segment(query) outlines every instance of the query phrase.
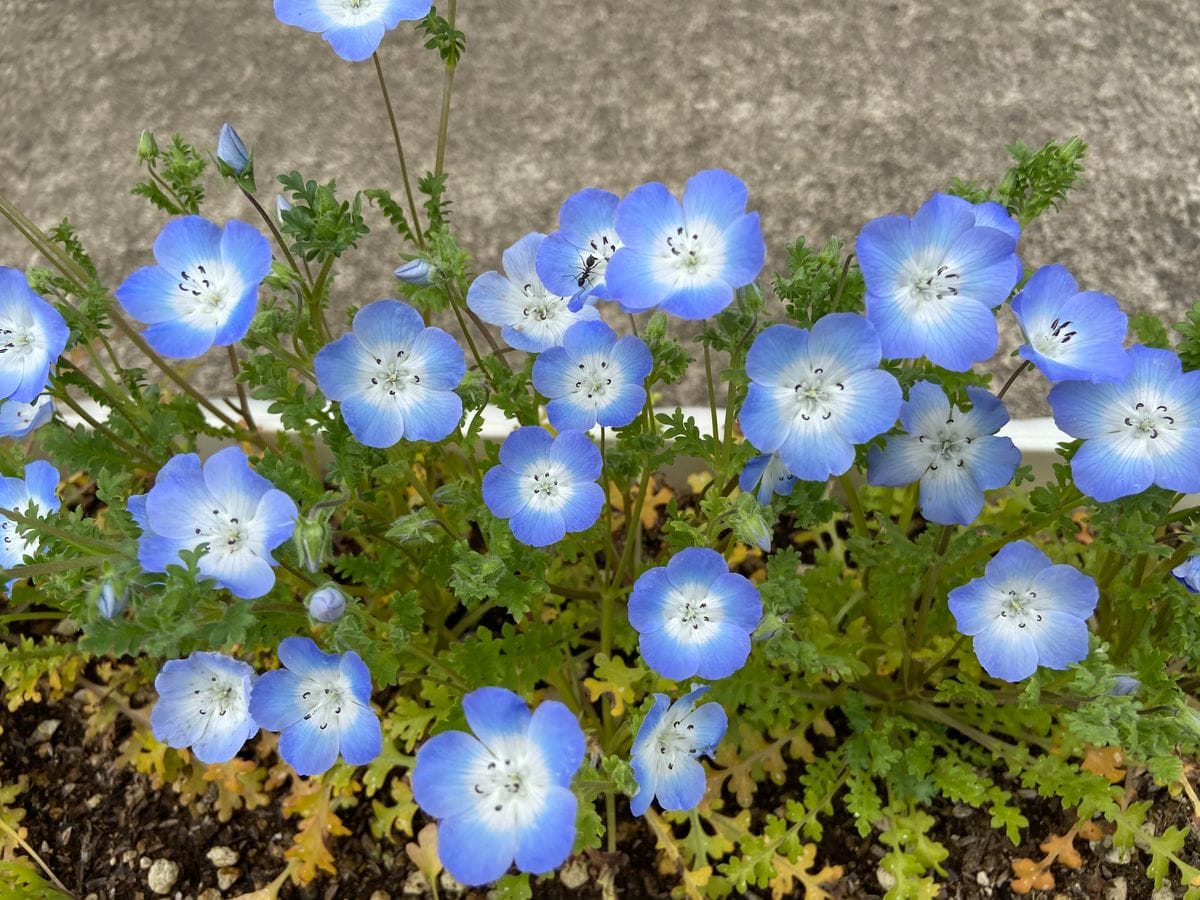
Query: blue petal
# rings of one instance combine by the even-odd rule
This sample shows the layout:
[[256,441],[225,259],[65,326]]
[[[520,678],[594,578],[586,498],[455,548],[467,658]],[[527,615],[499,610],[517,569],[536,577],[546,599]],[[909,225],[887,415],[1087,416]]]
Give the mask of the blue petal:
[[501,464],[517,471],[521,471],[530,464],[548,458],[554,439],[546,430],[537,426],[524,426],[516,429],[505,439],[499,451],[499,460]]
[[346,678],[350,685],[353,697],[362,704],[369,706],[372,689],[370,671],[362,659],[355,651],[351,650],[341,654],[337,667],[340,674]]
[[701,223],[711,223],[719,231],[743,215],[748,199],[748,189],[742,180],[724,169],[703,170],[689,178],[683,194],[682,209],[690,229],[697,230]]
[[606,270],[607,294],[613,299],[620,301],[624,310],[628,312],[637,312],[655,307],[672,293],[675,281],[664,280],[661,260],[650,252],[644,252],[624,246],[613,255]]
[[1172,570],[1173,576],[1191,592],[1195,593],[1200,592],[1200,555],[1194,555]]
[[992,228],[1002,231],[1014,241],[1020,237],[1020,225],[1008,212],[1006,208],[996,202],[986,201],[974,205],[975,225]]
[[221,247],[223,232],[219,226],[199,216],[193,215],[172,220],[165,225],[156,238],[153,247],[154,257],[169,274],[194,269],[198,264],[211,265],[221,260]]
[[680,588],[692,585],[699,585],[709,587],[729,574],[728,564],[721,554],[708,548],[690,547],[679,551],[672,556],[666,567],[666,574],[673,585]]
[[331,28],[324,31],[323,37],[330,45],[338,56],[347,61],[356,62],[367,60],[378,49],[386,30],[383,22],[375,21],[361,24]]
[[224,123],[220,129],[217,148],[217,159],[224,163],[237,174],[243,174],[249,163],[249,155],[244,143],[236,131],[229,123]]
[[586,483],[573,486],[569,501],[559,510],[565,531],[573,533],[587,530],[598,520],[605,501],[604,491],[597,483]]
[[984,389],[973,385],[966,388],[966,392],[972,404],[971,409],[965,413],[958,413],[956,417],[967,432],[973,436],[988,435],[994,434],[1009,422],[1009,414],[1002,400]]
[[61,502],[56,493],[60,480],[59,472],[52,464],[44,460],[37,460],[26,465],[24,471],[25,490],[30,500],[36,503],[40,510],[44,512],[50,512],[59,510]]
[[874,486],[902,487],[913,483],[921,478],[934,458],[933,454],[916,436],[906,435],[890,436],[882,448],[871,447],[868,454],[868,482]]
[[[1126,432],[1091,438],[1083,443],[1071,461],[1071,469],[1077,488],[1102,503],[1144,491],[1154,482],[1155,464],[1147,455],[1142,443],[1126,436]],[[1057,387],[1065,387],[1073,383],[1067,383]]]
[[808,421],[794,420],[787,438],[778,448],[778,452],[787,469],[801,479],[808,481],[823,481],[832,475],[841,475],[849,469],[854,460],[854,447],[839,431],[832,421],[822,421],[814,418]]
[[482,486],[482,494],[486,505],[493,515],[499,518],[511,518],[527,506],[530,501],[529,493],[522,487],[522,479],[510,469],[498,464],[485,473]]
[[1123,394],[1121,386],[1110,384],[1095,384],[1079,381],[1072,381],[1055,385],[1048,394],[1048,399],[1056,425],[1072,437],[1089,438],[1103,433],[1120,424],[1122,415],[1118,410],[1122,406]]
[[721,279],[736,288],[750,284],[757,278],[763,267],[766,250],[758,212],[753,212],[740,217],[724,230],[723,237],[725,244],[725,265],[721,272]]
[[581,401],[576,397],[573,396],[552,400],[546,405],[546,413],[551,426],[561,431],[574,430],[581,431],[590,429],[597,424],[597,410],[595,405],[589,405]]
[[556,701],[545,701],[535,710],[530,721],[528,732],[529,741],[538,748],[542,760],[551,776],[553,784],[567,788],[582,762],[585,751],[585,738],[577,719],[564,704]]
[[1002,596],[982,578],[977,578],[963,585],[950,590],[948,594],[948,608],[955,618],[957,629],[961,634],[969,636],[978,634],[991,625],[999,614]]
[[329,727],[322,729],[316,724],[316,720],[305,720],[301,720],[283,730],[278,740],[278,753],[300,775],[308,776],[321,774],[330,769],[337,760],[339,749],[339,739],[337,727]]
[[365,765],[374,760],[382,752],[382,735],[380,721],[370,706],[357,702],[350,702],[344,706],[343,711],[338,717],[337,724],[340,750],[345,762],[351,765]]
[[431,327],[423,329],[413,340],[409,363],[410,367],[417,370],[421,378],[421,384],[428,388],[438,390],[452,390],[458,386],[466,372],[466,363],[463,351],[451,335],[440,329]]
[[183,319],[178,319],[152,325],[143,332],[143,336],[153,349],[164,356],[176,359],[192,359],[202,355],[213,346],[216,336],[216,327],[208,324],[198,325]]
[[897,283],[903,276],[913,256],[910,234],[910,219],[900,215],[889,215],[872,220],[864,225],[856,240],[855,253],[869,293],[877,295],[891,294]]
[[247,548],[232,554],[222,555],[212,552],[206,554],[201,558],[198,568],[202,575],[213,578],[222,586],[241,599],[256,599],[268,593],[275,584],[275,576],[270,563]]
[[[995,354],[998,344],[998,333],[995,317],[991,310],[982,303],[960,296],[952,302],[940,301],[923,301],[927,303],[941,303],[941,312],[932,311],[924,332],[924,355],[935,364],[954,371],[966,371],[975,363],[987,360]],[[1003,296],[996,303],[1002,302]]]
[[463,709],[468,723],[475,734],[486,747],[494,753],[502,753],[506,743],[516,740],[525,741],[532,717],[524,700],[512,691],[498,687],[485,687],[474,690],[463,697]]
[[210,521],[213,500],[205,485],[199,457],[194,453],[174,455],[159,471],[154,486],[146,496],[145,506],[150,526],[156,534],[180,540],[194,539],[196,525]]
[[[746,465],[739,477],[738,483],[739,489],[743,492],[751,492],[760,486],[768,464],[773,457],[769,453],[752,458]],[[767,491],[766,500],[763,499],[762,493],[758,494],[760,504],[765,505],[770,501],[770,492]]]
[[575,821],[578,803],[574,794],[566,788],[556,786],[548,789],[542,806],[536,818],[518,831],[515,852],[515,862],[519,870],[536,874],[549,872],[564,862],[570,854],[575,838]]
[[598,265],[588,265],[588,258],[596,259],[600,258],[589,250],[584,250],[581,244],[584,236],[573,232],[559,231],[549,235],[539,248],[536,264],[538,276],[548,290],[559,296],[578,296],[581,305],[583,293],[589,289],[594,280]]
[[589,187],[577,192],[565,200],[559,209],[558,220],[560,229],[582,235],[614,229],[615,214],[621,199],[615,194],[604,190]]
[[150,324],[175,320],[181,315],[175,304],[175,299],[178,295],[178,275],[174,276],[160,265],[142,267],[133,273],[115,290],[115,296],[127,313],[142,322]]
[[381,392],[370,394],[360,394],[348,397],[341,404],[342,417],[350,431],[359,442],[369,447],[386,448],[395,445],[404,435],[404,421],[395,402],[389,402],[390,398]]
[[663,629],[666,617],[666,601],[672,589],[672,584],[665,567],[656,567],[646,570],[636,581],[628,601],[628,616],[631,626],[639,632]]
[[353,323],[353,332],[367,351],[377,358],[395,358],[398,350],[411,351],[417,336],[426,328],[419,313],[410,306],[395,300],[380,300],[367,305],[356,313]]
[[1020,452],[1009,438],[985,436],[977,439],[964,450],[961,458],[964,463],[964,469],[969,472],[976,486],[983,490],[997,489],[1005,486],[1010,482],[1021,459]]
[[270,481],[252,471],[245,453],[239,446],[233,445],[216,452],[205,461],[202,471],[203,485],[229,514],[247,521],[253,517],[260,499],[274,488]]
[[[704,703],[694,708],[687,716],[686,722],[695,728],[690,732],[696,745],[710,748],[709,752],[717,746],[724,737],[728,723],[727,715],[720,703]],[[685,699],[693,701],[699,692],[693,690]]]
[[322,347],[315,356],[313,363],[319,389],[331,400],[344,401],[349,397],[364,393],[376,368],[374,359],[354,334],[345,334],[333,342]]
[[546,235],[539,232],[529,232],[502,253],[502,262],[505,273],[518,291],[525,283],[532,283],[536,285],[539,281],[536,270],[536,259],[541,246],[546,239]]
[[[695,676],[702,665],[701,653],[697,646],[676,641],[664,627],[657,630],[641,633],[639,639],[639,650],[646,664],[663,677],[677,681]],[[705,647],[705,653],[711,652],[711,648]]]
[[[496,325],[511,325],[520,315],[520,292],[509,279],[494,271],[488,271],[477,277],[468,290],[467,299],[467,306],[486,322]],[[509,337],[504,338],[511,344]]]
[[728,281],[714,279],[705,283],[686,284],[678,286],[659,302],[658,306],[662,311],[679,317],[686,320],[700,320],[714,315],[726,308],[734,299],[734,288]]
[[618,340],[612,328],[602,321],[576,323],[565,332],[561,345],[571,359],[578,362],[592,356],[607,358]]
[[601,475],[603,463],[598,449],[585,432],[577,431],[566,431],[559,434],[550,448],[549,459],[558,462],[568,469],[575,480],[593,481]]
[[997,618],[989,627],[974,637],[973,646],[980,663],[987,673],[993,677],[1010,682],[1018,682],[1032,675],[1038,667],[1038,649],[1028,629],[1019,629],[1011,619]]
[[973,300],[990,309],[1002,303],[1010,294],[1018,277],[1014,261],[1014,242],[1008,235],[990,228],[972,228],[960,237],[946,255],[945,261],[960,277],[955,282],[958,300]]
[[423,385],[411,385],[404,392],[405,402],[402,409],[403,421],[403,437],[408,440],[440,441],[456,430],[463,417],[463,406],[461,398],[453,390],[426,390]]
[[1028,589],[1037,576],[1052,565],[1050,558],[1025,539],[1006,543],[988,563],[985,568],[985,581],[998,591],[1005,593],[1011,590],[1023,591]]
[[411,778],[413,797],[427,815],[438,817],[452,817],[466,813],[476,805],[471,781],[473,770],[483,768],[491,756],[475,736],[459,731],[446,731],[432,737],[418,750]]
[[1200,492],[1200,430],[1192,428],[1179,433],[1163,434],[1152,443],[1158,446],[1159,451],[1154,460],[1154,483],[1169,490],[1190,493]]
[[260,676],[255,683],[250,698],[250,713],[259,726],[269,731],[278,732],[302,720],[303,714],[300,704],[301,680],[298,675],[287,669],[275,669],[267,672]]
[[596,409],[596,423],[609,427],[623,427],[629,425],[638,417],[645,405],[647,397],[646,389],[638,384],[625,384],[608,393],[603,401]]
[[[722,624],[714,632],[711,638],[698,649],[698,663],[695,674],[708,680],[716,680],[727,677],[743,667],[750,654],[751,646],[749,632],[733,624]],[[664,630],[660,635],[666,635]]]
[[889,430],[896,422],[903,400],[902,389],[893,375],[880,369],[857,372],[846,377],[842,383],[844,389],[837,397],[839,402],[834,419],[842,436],[853,444],[861,444]]
[[230,220],[226,224],[221,236],[220,245],[220,253],[225,266],[233,268],[248,287],[253,286],[256,290],[258,285],[270,272],[272,257],[270,245],[265,236],[250,224],[237,220]]
[[565,536],[567,530],[563,514],[557,511],[536,509],[531,504],[513,515],[509,521],[510,528],[514,536],[521,542],[533,547],[545,547],[558,542]]
[[626,247],[618,251],[610,262],[608,285],[613,288],[613,265],[628,247],[639,247],[651,252],[652,245],[656,245],[685,224],[684,211],[680,203],[662,183],[653,182],[636,187],[619,204],[615,219],[618,234]]
[[251,717],[244,715],[228,715],[213,718],[203,736],[191,745],[191,750],[200,761],[206,764],[213,764],[227,762],[237,754],[249,739],[253,737],[259,729]]
[[982,490],[978,488],[972,475],[965,467],[947,464],[927,471],[920,481],[920,506],[922,514],[928,520],[942,524],[970,524],[978,515],[982,509],[984,497]]
[[[576,380],[575,365],[562,346],[547,349],[536,357],[532,370],[532,382],[536,390],[544,396],[551,399],[564,396],[572,389]],[[579,326],[575,325],[568,332]]]
[[666,694],[660,693],[653,693],[654,704],[642,721],[632,747],[631,756],[635,758],[647,755],[652,749],[653,738],[660,724],[667,713],[671,704]]
[[630,761],[636,783],[638,788],[630,801],[630,812],[636,816],[643,816],[648,809],[655,795],[657,782],[652,761],[645,761],[635,755]]
[[1039,611],[1054,611],[1083,620],[1092,615],[1098,602],[1099,592],[1095,580],[1069,565],[1059,564],[1048,566],[1033,578],[1030,588],[1037,593],[1037,607]]
[[[975,213],[971,204],[960,198],[936,192],[933,197],[921,206],[912,218],[909,229],[912,248],[923,257],[934,259],[943,259],[962,235],[975,227]],[[1013,241],[1009,240],[1010,248]]]
[[830,371],[836,366],[839,372],[849,373],[878,367],[881,360],[881,349],[879,339],[873,326],[862,316],[850,313],[836,313],[825,315],[814,323],[808,341],[807,353],[814,365]]
[[395,28],[401,20],[412,21],[424,18],[429,12],[432,4],[431,0],[385,0],[385,10],[383,14],[383,21],[388,29]]
[[458,881],[467,886],[478,886],[497,880],[508,871],[516,852],[517,836],[512,830],[492,831],[470,813],[442,819],[438,826],[438,855],[446,870]]
[[724,604],[722,614],[724,620],[744,630],[748,634],[758,627],[762,614],[762,605],[759,590],[749,579],[739,573],[727,573],[719,576],[712,584],[710,590],[716,595],[722,598]]
[[1041,613],[1042,619],[1033,635],[1035,646],[1037,651],[1039,665],[1058,670],[1066,669],[1070,664],[1079,662],[1086,658],[1089,650],[1088,629],[1085,620],[1057,610],[1047,610]]
[[284,24],[300,27],[313,32],[321,32],[334,25],[333,19],[327,15],[316,0],[274,0],[274,9],[277,19]]
[[702,765],[698,760],[685,758],[678,763],[673,770],[660,769],[660,778],[656,786],[657,799],[662,809],[672,811],[684,811],[694,809],[703,799],[706,788],[706,776]]
[[653,357],[646,344],[638,338],[633,336],[626,336],[619,339],[610,351],[610,361],[622,370],[624,377],[631,381],[640,382],[649,375],[653,367]]
[[780,390],[752,382],[749,386],[746,397],[738,414],[738,421],[747,440],[758,450],[767,453],[773,453],[786,441],[791,430],[793,418],[783,407]]
[[311,638],[291,637],[283,640],[280,644],[277,651],[280,661],[285,667],[303,678],[316,677],[327,677],[340,667],[340,661],[337,654],[323,653]]
[[273,489],[260,499],[254,514],[254,527],[259,536],[265,550],[273,550],[291,538],[294,532],[298,512],[295,502],[284,492]]

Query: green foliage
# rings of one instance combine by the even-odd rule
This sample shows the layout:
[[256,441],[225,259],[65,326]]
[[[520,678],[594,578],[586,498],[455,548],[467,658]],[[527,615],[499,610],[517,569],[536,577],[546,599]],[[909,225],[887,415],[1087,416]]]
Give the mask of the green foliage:
[[193,145],[186,143],[178,133],[173,134],[169,146],[165,151],[161,150],[150,132],[144,132],[139,140],[138,151],[139,163],[145,165],[148,171],[148,178],[134,187],[130,193],[144,197],[152,204],[169,215],[198,214],[204,199],[204,190],[201,180],[207,165],[205,159]]
[[1063,142],[1049,142],[1036,151],[1019,140],[1005,148],[1016,162],[1001,179],[996,191],[996,199],[1007,208],[1023,227],[1051,207],[1056,209],[1076,183],[1082,168],[1087,146],[1078,136]]
[[427,39],[424,45],[427,49],[436,50],[441,58],[448,66],[453,67],[457,65],[466,47],[466,35],[452,26],[448,20],[438,14],[435,6],[416,27],[424,33]]
[[361,210],[362,194],[355,194],[353,201],[339,201],[336,194],[336,184],[334,179],[323,185],[313,180],[305,180],[299,172],[293,171],[278,178],[293,207],[282,214],[282,232],[293,239],[292,250],[306,260],[327,259],[338,257],[357,245],[358,240],[370,231],[363,220]]
[[789,318],[803,328],[810,328],[817,319],[832,312],[863,312],[865,287],[861,273],[856,267],[851,267],[853,255],[844,253],[842,240],[835,238],[831,239],[818,251],[807,246],[806,240],[802,237],[787,248],[787,270],[785,274],[776,274],[774,281],[775,293],[784,304]]

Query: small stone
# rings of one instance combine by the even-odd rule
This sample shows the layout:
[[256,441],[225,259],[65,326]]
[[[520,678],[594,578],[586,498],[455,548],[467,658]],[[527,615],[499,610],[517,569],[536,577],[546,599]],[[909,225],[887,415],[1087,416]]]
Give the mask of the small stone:
[[218,889],[209,887],[200,892],[197,896],[196,900],[222,900],[222,894]]
[[382,890],[375,890],[370,896],[369,900],[391,900],[390,894]]
[[457,896],[462,894],[466,891],[466,887],[455,879],[447,872],[443,871],[438,879],[443,891],[452,896]]
[[981,870],[976,873],[976,884],[982,887],[988,887],[990,884],[990,879],[988,875],[985,871]]
[[559,877],[565,887],[571,890],[577,890],[589,881],[590,875],[587,865],[584,859],[580,857],[574,857],[568,864],[560,869]]
[[143,870],[148,870],[151,866],[153,861],[149,857],[143,856],[139,860],[139,868]]
[[1151,896],[1151,900],[1174,900],[1176,895],[1171,887],[1164,885],[1164,886],[1155,890]]
[[48,719],[40,722],[31,734],[31,740],[36,743],[46,742],[50,740],[61,725],[61,721],[56,719]]
[[896,884],[897,880],[895,876],[882,867],[878,867],[876,871],[876,877],[880,887],[889,892]]
[[89,810],[94,810],[104,802],[104,794],[94,794],[85,801],[85,804]]
[[406,896],[424,896],[430,893],[428,880],[423,872],[419,871],[413,871],[406,879],[402,888],[402,893]]
[[121,862],[126,865],[132,865],[136,860],[138,855],[135,850],[130,849],[123,852],[120,858]]
[[223,891],[227,890],[239,879],[241,874],[239,869],[235,867],[223,867],[218,869],[217,874],[218,887]]
[[1128,894],[1128,885],[1125,876],[1117,876],[1106,889],[1104,896],[1104,900],[1127,900]]
[[152,891],[162,896],[170,893],[179,876],[179,866],[169,859],[161,858],[152,862],[147,875],[147,883]]
[[1130,848],[1121,848],[1114,845],[1110,847],[1106,852],[1104,858],[1107,862],[1119,865],[1123,865],[1129,863],[1132,857],[1132,853]]
[[211,864],[217,868],[232,866],[236,865],[240,857],[238,852],[227,846],[215,846],[207,852],[206,857]]

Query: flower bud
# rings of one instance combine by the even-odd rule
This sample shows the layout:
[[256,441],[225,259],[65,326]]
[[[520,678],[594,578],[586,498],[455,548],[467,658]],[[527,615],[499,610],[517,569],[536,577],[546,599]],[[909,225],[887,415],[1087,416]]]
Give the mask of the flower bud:
[[1137,692],[1141,685],[1139,679],[1131,676],[1121,675],[1115,676],[1115,684],[1108,693],[1112,696],[1122,696],[1131,695]]
[[293,539],[300,562],[307,571],[314,573],[322,569],[325,558],[331,547],[331,529],[329,522],[329,510],[320,510],[298,518]]
[[241,176],[247,173],[250,165],[250,157],[245,145],[240,137],[230,124],[225,123],[220,130],[217,149],[217,160],[223,174],[228,174],[234,176]]
[[395,270],[394,274],[397,279],[406,283],[419,286],[425,286],[430,284],[435,270],[431,263],[425,259],[415,258],[403,264]]
[[156,158],[159,152],[159,148],[153,135],[149,130],[143,130],[139,137],[137,147],[137,153],[139,161],[146,162]]
[[292,204],[287,200],[285,196],[281,194],[277,194],[276,201],[276,211],[278,220],[282,223],[283,221],[284,213],[292,209]]
[[335,621],[343,615],[346,607],[346,598],[336,586],[331,583],[323,586],[312,592],[306,600],[307,609],[312,618],[320,622],[326,623]]
[[97,601],[98,614],[105,620],[110,620],[120,615],[126,606],[128,599],[128,591],[122,591],[119,595],[111,580],[105,580],[101,586]]

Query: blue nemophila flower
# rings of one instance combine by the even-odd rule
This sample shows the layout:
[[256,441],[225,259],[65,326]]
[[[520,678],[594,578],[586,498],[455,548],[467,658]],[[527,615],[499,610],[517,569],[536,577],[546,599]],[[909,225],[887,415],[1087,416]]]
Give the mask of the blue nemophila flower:
[[120,615],[127,605],[128,599],[128,589],[118,592],[111,579],[106,579],[101,585],[96,599],[98,615],[103,619],[110,620]]
[[1121,382],[1096,384],[1078,380],[1055,385],[1047,395],[1056,425],[1068,434],[1085,440],[1070,462],[1075,484],[1086,494],[1102,502],[1138,493],[1153,485],[1190,494],[1200,490],[1200,371],[1183,372],[1179,358],[1170,351],[1136,345],[1128,351],[1133,368]]
[[539,250],[546,239],[544,234],[533,232],[523,237],[505,251],[502,256],[504,275],[494,271],[484,272],[470,286],[467,297],[468,306],[485,321],[501,327],[501,336],[512,348],[535,353],[560,345],[567,330],[578,322],[599,319],[599,313],[594,306],[594,298],[587,299],[580,308],[572,312],[570,297],[557,294],[546,287],[537,273],[536,262]]
[[169,565],[182,565],[179,551],[207,548],[199,563],[199,573],[246,600],[264,596],[275,584],[273,550],[292,537],[298,510],[291,497],[251,470],[246,456],[237,445],[217,452],[202,464],[194,453],[174,455],[159,472],[154,487],[146,494],[129,497],[128,510],[142,531],[137,556],[144,571],[164,573]]
[[856,241],[856,255],[866,283],[866,313],[879,335],[885,358],[914,358],[924,356],[937,365],[961,372],[995,354],[999,340],[993,310],[1008,297],[1020,276],[1020,264],[1015,254],[1015,236],[1003,230],[979,224],[976,209],[964,199],[936,193],[912,218],[891,214],[866,223]]
[[739,477],[739,488],[744,492],[756,492],[758,502],[763,506],[767,506],[774,495],[787,496],[791,494],[797,478],[788,471],[778,453],[759,455],[748,462]]
[[186,658],[167,661],[155,679],[155,686],[159,698],[151,712],[150,722],[153,734],[161,742],[178,749],[189,748],[201,762],[208,764],[227,762],[234,757],[246,742],[258,732],[259,726],[250,715],[249,702],[256,676],[250,664],[216,652],[196,651]]
[[746,370],[751,382],[738,420],[750,444],[766,454],[777,452],[787,470],[801,479],[819,481],[845,473],[854,462],[854,445],[864,443],[893,426],[903,397],[896,378],[878,368],[881,357],[879,341],[869,322],[857,315],[845,313],[824,316],[814,324],[811,332],[788,325],[773,325],[758,334],[747,355]]
[[234,128],[226,122],[220,129],[216,156],[219,163],[233,176],[240,176],[244,174],[251,164],[251,156],[244,143]]
[[327,584],[311,592],[306,601],[306,606],[311,617],[317,621],[327,623],[335,621],[344,614],[346,606],[346,599],[343,593],[333,584]]
[[559,230],[551,234],[539,247],[536,263],[537,272],[542,281],[552,293],[572,298],[572,309],[578,309],[588,295],[593,295],[600,299],[610,299],[605,279],[608,262],[621,244],[616,232],[615,217],[620,198],[613,193],[595,188],[587,188],[568,198],[561,206],[558,217]]
[[462,415],[462,400],[454,391],[466,372],[465,354],[451,336],[439,328],[426,327],[418,311],[396,300],[380,300],[360,309],[353,318],[353,331],[321,349],[313,362],[319,387],[328,398],[341,402],[341,414],[351,432],[365,446],[388,448],[402,439],[440,441],[457,428]]
[[1173,576],[1191,592],[1200,594],[1200,554],[1190,557],[1172,570]]
[[611,257],[606,273],[606,295],[619,300],[627,311],[640,311],[656,307],[685,319],[702,319],[718,313],[731,303],[737,289],[753,282],[763,267],[765,250],[758,213],[745,213],[748,191],[741,179],[723,170],[705,170],[694,175],[686,184],[681,204],[661,182],[639,186],[622,200],[616,214],[617,234],[623,246]]
[[[50,464],[42,459],[25,465],[24,477],[0,477],[0,510],[10,510],[23,514],[27,513],[32,503],[35,516],[42,517],[59,509],[61,504],[56,492],[59,481],[59,472]],[[0,569],[11,569],[22,564],[24,559],[37,553],[40,542],[36,536],[23,534],[14,520],[0,513]],[[10,591],[16,579],[8,581],[6,588]]]
[[712,680],[726,677],[742,667],[750,654],[750,635],[758,625],[763,612],[758,589],[743,576],[729,572],[725,559],[714,550],[692,547],[676,553],[665,566],[649,569],[639,577],[630,596],[628,610],[630,623],[639,633],[639,649],[647,664],[662,676],[676,681],[696,676]]
[[325,654],[310,638],[290,637],[280,643],[277,654],[284,667],[262,674],[250,695],[250,712],[260,727],[279,733],[279,754],[299,775],[319,775],[333,766],[339,755],[350,765],[364,765],[375,759],[382,750],[382,734],[379,719],[370,704],[371,688],[370,672],[357,653]]
[[232,345],[245,336],[256,309],[259,285],[271,269],[271,250],[265,238],[254,227],[239,221],[229,221],[223,229],[214,223],[195,215],[168,221],[154,242],[154,255],[158,264],[138,269],[117,288],[115,295],[127,313],[151,326],[143,334],[149,344],[160,353],[173,358],[197,358],[211,347]]
[[993,677],[1012,682],[1021,681],[1034,673],[1039,666],[1062,670],[1088,656],[1088,618],[1095,608],[1099,594],[1095,581],[1069,565],[1054,563],[1030,543],[1024,540],[1007,543],[985,567],[985,575],[948,592],[949,607],[962,634],[973,637],[974,650],[983,668]]
[[16,269],[0,266],[0,398],[29,404],[44,390],[52,365],[65,348],[69,335],[69,329],[61,314],[50,304],[31,289],[24,274]]
[[54,404],[49,394],[41,394],[32,401],[25,403],[11,399],[0,402],[0,438],[23,438],[50,420],[54,412]]
[[604,493],[597,481],[602,469],[601,454],[585,433],[567,430],[554,437],[541,427],[525,426],[512,431],[499,450],[499,464],[486,473],[483,482],[483,499],[494,516],[508,519],[514,536],[523,543],[537,547],[547,546],[561,540],[566,533],[584,531],[596,522],[603,507]]
[[1020,356],[1032,363],[1051,381],[1083,380],[1095,382],[1119,381],[1128,376],[1132,363],[1123,346],[1127,328],[1127,318],[1114,298],[1097,292],[1080,292],[1074,279],[1062,265],[1047,265],[1036,271],[1012,302],[1012,307],[1028,342],[1020,348]]
[[888,437],[883,449],[871,447],[868,459],[868,482],[873,485],[898,487],[920,481],[919,502],[923,517],[939,524],[969,524],[981,513],[985,491],[1007,486],[1020,460],[1020,452],[1009,438],[994,435],[1010,419],[1003,402],[981,388],[970,386],[966,389],[973,406],[967,411],[951,406],[941,386],[922,380],[913,385],[899,415],[907,433]]
[[574,715],[559,701],[543,701],[532,714],[521,697],[501,687],[484,687],[463,696],[464,714],[474,734],[450,730],[433,736],[418,751],[412,778],[413,797],[427,815],[438,818],[438,855],[451,876],[468,885],[483,885],[503,876],[515,860],[518,870],[542,875],[566,861],[574,844],[577,801],[569,786],[584,757],[585,737]]
[[402,282],[418,286],[426,286],[430,284],[435,270],[433,266],[428,260],[417,258],[408,261],[394,270],[394,276]]
[[645,343],[632,335],[618,339],[614,330],[602,321],[576,323],[564,334],[562,346],[549,348],[539,355],[533,366],[532,379],[535,388],[549,400],[546,411],[551,425],[558,430],[588,430],[595,425],[618,427],[630,424],[640,413],[645,404],[647,395],[644,383],[653,365],[653,358]]
[[719,703],[708,703],[696,706],[696,700],[708,690],[708,686],[699,686],[673,704],[665,694],[654,693],[654,705],[640,727],[631,752],[631,763],[639,789],[629,804],[634,815],[644,815],[655,797],[664,810],[684,811],[694,809],[702,801],[706,787],[706,775],[698,757],[712,754],[725,733],[727,726],[727,715]]
[[432,0],[274,0],[275,15],[280,22],[322,35],[338,56],[345,60],[355,62],[367,60],[377,50],[386,31],[393,29],[403,20],[419,20],[429,13]]

